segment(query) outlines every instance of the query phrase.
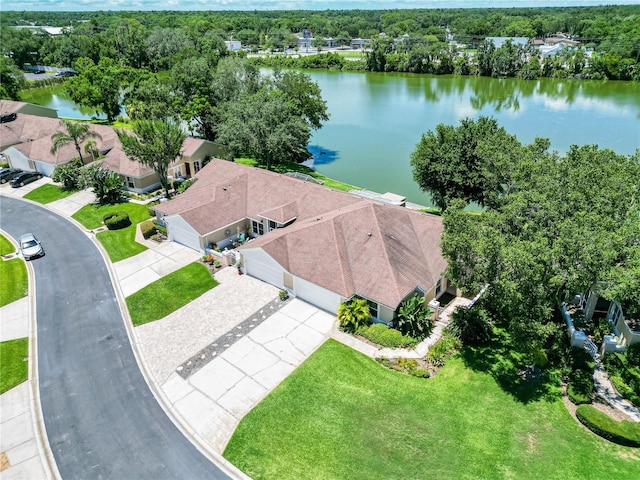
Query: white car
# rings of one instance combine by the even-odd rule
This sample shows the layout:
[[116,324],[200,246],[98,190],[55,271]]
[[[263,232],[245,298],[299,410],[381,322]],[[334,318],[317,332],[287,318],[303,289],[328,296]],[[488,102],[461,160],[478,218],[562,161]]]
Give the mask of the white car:
[[44,255],[44,250],[41,244],[37,239],[34,234],[30,233],[26,233],[20,237],[19,242],[20,250],[24,259],[28,260],[39,257]]

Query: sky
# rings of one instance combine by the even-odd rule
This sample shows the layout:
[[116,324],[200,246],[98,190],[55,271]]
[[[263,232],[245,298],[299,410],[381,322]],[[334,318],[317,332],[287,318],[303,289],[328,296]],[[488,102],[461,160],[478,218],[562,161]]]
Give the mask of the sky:
[[206,10],[292,10],[391,9],[430,8],[494,8],[572,6],[621,5],[633,5],[640,4],[640,0],[400,0],[394,1],[382,0],[187,0],[38,0],[0,0],[0,11],[88,11],[111,10],[115,11],[126,10],[181,10],[185,11]]

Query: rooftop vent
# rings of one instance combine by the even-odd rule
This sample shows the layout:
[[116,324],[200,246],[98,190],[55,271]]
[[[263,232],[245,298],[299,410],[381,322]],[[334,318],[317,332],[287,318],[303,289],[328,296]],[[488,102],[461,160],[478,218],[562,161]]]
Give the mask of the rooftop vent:
[[0,117],[0,123],[8,123],[13,121],[16,120],[17,116],[17,114],[15,113],[8,113],[10,114],[2,115]]

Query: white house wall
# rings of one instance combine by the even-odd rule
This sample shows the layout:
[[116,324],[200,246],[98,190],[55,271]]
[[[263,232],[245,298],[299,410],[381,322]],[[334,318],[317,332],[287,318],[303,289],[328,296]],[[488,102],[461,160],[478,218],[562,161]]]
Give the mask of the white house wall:
[[49,163],[38,161],[33,161],[36,170],[46,176],[51,177],[53,174],[53,170],[55,169],[55,165]]
[[200,252],[204,252],[200,244],[200,235],[183,219],[178,215],[170,215],[172,216],[163,217],[167,227],[169,239],[175,242],[186,246]]
[[282,289],[284,285],[284,268],[269,255],[260,248],[249,249],[242,250],[243,263],[246,273],[265,282]]
[[24,155],[16,149],[12,147],[8,147],[4,152],[7,158],[8,158],[8,162],[12,168],[16,168],[28,171],[33,169],[29,162],[29,158]]

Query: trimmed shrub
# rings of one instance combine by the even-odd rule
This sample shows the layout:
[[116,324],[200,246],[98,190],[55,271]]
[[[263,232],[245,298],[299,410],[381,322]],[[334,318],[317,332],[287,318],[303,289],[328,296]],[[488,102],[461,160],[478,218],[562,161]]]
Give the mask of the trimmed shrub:
[[592,373],[595,367],[595,362],[589,353],[583,348],[575,347],[571,347],[569,353],[569,358],[570,364],[574,370],[581,370]]
[[404,335],[399,331],[380,323],[377,323],[360,329],[356,332],[372,342],[384,347],[391,348],[414,348],[418,343],[416,339]]
[[153,221],[151,220],[146,220],[140,224],[141,233],[145,239],[148,239],[153,236],[156,232],[156,227]]
[[640,447],[640,423],[626,421],[616,421],[604,413],[592,406],[588,405],[580,405],[576,410],[576,416],[587,428],[596,434],[614,443],[632,447]]
[[631,402],[635,406],[640,408],[640,398],[634,390],[624,379],[619,376],[615,375],[610,375],[610,379],[617,392],[624,398]]
[[594,382],[592,373],[582,370],[575,370],[570,374],[567,386],[567,393],[571,402],[577,405],[591,403],[593,396]]
[[427,359],[434,367],[442,367],[445,363],[461,346],[460,340],[449,330],[445,330],[441,339],[431,347],[427,355]]
[[131,225],[131,222],[129,216],[126,212],[120,211],[108,214],[103,217],[103,221],[106,227],[110,230],[115,230],[125,228]]

